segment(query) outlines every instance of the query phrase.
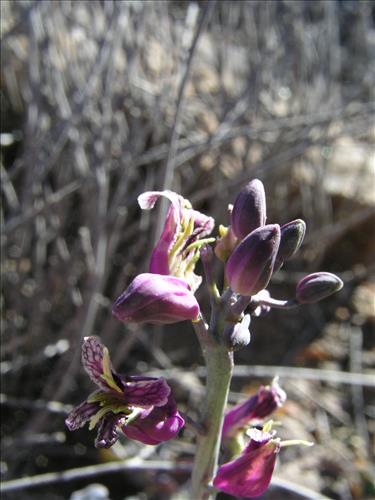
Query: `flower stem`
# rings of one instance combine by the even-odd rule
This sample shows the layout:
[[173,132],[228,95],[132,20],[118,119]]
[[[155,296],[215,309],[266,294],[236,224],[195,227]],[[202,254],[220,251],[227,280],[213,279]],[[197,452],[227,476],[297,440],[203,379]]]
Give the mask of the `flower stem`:
[[202,423],[206,431],[204,436],[199,437],[192,476],[192,488],[191,497],[195,500],[213,500],[217,494],[208,488],[209,484],[212,480],[217,468],[218,458],[219,454],[224,413],[226,407],[233,367],[233,355],[224,346],[214,342],[213,344],[207,345],[204,353],[207,367],[206,401],[202,421]]

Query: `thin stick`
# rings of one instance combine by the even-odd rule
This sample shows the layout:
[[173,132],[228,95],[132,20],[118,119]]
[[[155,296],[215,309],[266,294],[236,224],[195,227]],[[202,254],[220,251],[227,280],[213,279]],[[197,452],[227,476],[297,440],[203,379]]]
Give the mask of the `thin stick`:
[[[234,367],[233,377],[247,377],[271,378],[278,376],[285,378],[311,380],[340,384],[357,385],[371,387],[375,387],[375,373],[363,374],[365,373],[353,373],[336,370],[326,370],[310,368],[302,368],[286,366],[278,366],[256,365],[252,366],[238,365]],[[173,369],[166,372],[161,370],[151,370],[148,375],[157,376],[170,376],[177,375],[181,370],[177,369]],[[202,366],[194,370],[194,374],[202,377],[206,377],[206,368]],[[189,373],[185,369],[183,373]]]
[[163,189],[169,189],[172,183],[174,166],[174,161],[177,150],[178,137],[180,132],[181,119],[184,101],[185,90],[191,71],[194,54],[195,54],[199,39],[209,19],[210,14],[212,11],[215,4],[215,0],[209,0],[204,6],[200,21],[190,48],[184,73],[181,82],[177,99],[176,112],[174,118],[170,143],[163,181]]
[[236,366],[234,369],[234,376],[241,377],[256,376],[261,377],[272,377],[278,375],[285,378],[301,378],[311,380],[315,380],[340,384],[363,385],[361,386],[375,387],[375,374],[352,373],[335,370],[327,370],[279,366],[266,366],[256,365],[254,366]]
[[[178,145],[178,138],[180,134],[181,121],[186,85],[190,75],[193,59],[199,39],[208,21],[211,12],[215,4],[216,0],[208,0],[203,8],[203,12],[189,51],[177,98],[176,110],[172,126],[172,130],[165,169],[163,175],[162,190],[171,189],[173,180],[173,175],[175,166],[175,162]],[[159,210],[155,232],[156,238],[161,232],[161,228],[164,221],[165,206],[163,202]]]
[[135,471],[133,470],[146,471],[153,470],[175,472],[188,472],[192,470],[192,465],[187,463],[176,463],[172,461],[143,461],[136,458],[125,461],[94,465],[70,469],[59,472],[54,472],[43,474],[7,481],[0,484],[0,491],[4,492],[36,487],[59,482],[67,482],[82,478],[97,476],[101,474],[114,473],[122,471]]
[[[363,388],[353,384],[351,388],[353,406],[355,410],[355,423],[358,434],[362,437],[367,453],[371,450],[370,438],[364,410],[365,406],[365,400],[363,392]],[[349,332],[350,344],[350,368],[351,372],[360,372],[362,369],[362,360],[363,336],[361,328],[357,327],[352,327]]]
[[308,500],[333,500],[311,489],[296,483],[274,476],[271,481],[271,486],[280,488],[294,493],[299,495]]

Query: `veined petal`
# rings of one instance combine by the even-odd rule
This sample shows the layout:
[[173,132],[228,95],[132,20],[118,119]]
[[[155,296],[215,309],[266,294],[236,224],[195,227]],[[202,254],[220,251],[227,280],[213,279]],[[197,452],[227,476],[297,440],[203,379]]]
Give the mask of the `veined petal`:
[[147,408],[151,406],[162,406],[166,404],[171,390],[164,378],[152,378],[146,377],[142,379],[141,377],[127,377],[127,382],[124,388],[124,398],[127,404],[130,405],[143,408]]
[[193,218],[194,224],[194,230],[193,232],[194,236],[198,236],[201,238],[208,235],[213,231],[215,223],[214,219],[196,210],[190,209],[186,209],[184,216],[188,218]]
[[69,430],[72,431],[79,429],[83,426],[96,414],[100,407],[98,403],[91,403],[86,400],[73,409],[69,414],[65,421],[65,423]]
[[123,415],[117,415],[110,413],[101,418],[95,442],[95,448],[110,448],[118,440],[119,434],[119,422],[123,419]]
[[118,386],[113,377],[114,371],[112,368],[109,356],[108,349],[99,342],[99,340],[94,337],[85,337],[82,347],[82,363],[85,370],[93,382],[105,391],[115,391],[121,393],[122,389]]

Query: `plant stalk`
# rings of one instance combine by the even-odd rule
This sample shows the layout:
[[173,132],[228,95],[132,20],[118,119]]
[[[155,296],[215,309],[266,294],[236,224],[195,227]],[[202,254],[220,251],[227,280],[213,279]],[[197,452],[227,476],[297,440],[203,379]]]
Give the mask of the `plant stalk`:
[[217,343],[213,343],[205,346],[204,352],[207,368],[206,395],[206,399],[202,422],[205,431],[205,435],[199,437],[192,476],[192,486],[191,497],[195,500],[213,500],[217,494],[208,488],[216,472],[220,448],[222,428],[225,411],[233,369],[233,356],[232,352],[228,352],[224,346]]

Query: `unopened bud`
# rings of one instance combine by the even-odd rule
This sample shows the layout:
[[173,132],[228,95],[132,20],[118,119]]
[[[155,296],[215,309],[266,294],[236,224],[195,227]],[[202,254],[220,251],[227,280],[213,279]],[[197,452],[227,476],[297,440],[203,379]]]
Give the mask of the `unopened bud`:
[[243,239],[255,229],[265,225],[266,217],[266,201],[263,183],[259,179],[254,179],[243,188],[237,196],[233,208],[231,215],[231,224],[233,231],[237,238]]
[[119,297],[114,304],[112,311],[115,317],[123,322],[129,321],[139,323],[147,323],[164,324],[173,323],[185,320],[196,320],[200,310],[199,305],[195,297],[189,288],[187,282],[177,277],[171,276],[148,273],[144,273],[137,276],[125,291]]
[[266,288],[272,275],[274,264],[280,241],[280,228],[278,224],[262,226],[251,233],[238,245],[229,258],[225,269],[226,275],[229,285],[233,291],[242,295],[249,296],[253,295]]
[[235,351],[240,349],[248,345],[251,337],[249,329],[250,321],[250,315],[245,315],[241,322],[239,323],[227,325],[224,330],[223,338],[226,346],[231,350]]
[[298,219],[287,223],[281,226],[281,237],[280,244],[275,264],[275,270],[280,268],[286,260],[289,260],[297,252],[301,245],[304,239],[306,229],[306,225],[304,221],[300,219]]
[[342,280],[336,275],[326,272],[318,272],[306,276],[300,280],[296,287],[296,299],[300,304],[315,303],[323,299],[340,290],[343,286]]

